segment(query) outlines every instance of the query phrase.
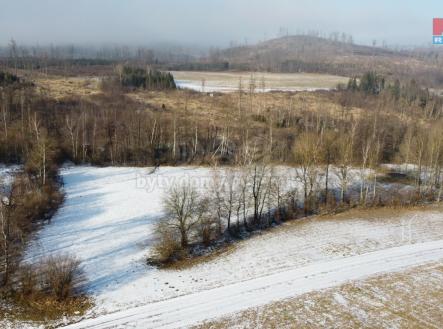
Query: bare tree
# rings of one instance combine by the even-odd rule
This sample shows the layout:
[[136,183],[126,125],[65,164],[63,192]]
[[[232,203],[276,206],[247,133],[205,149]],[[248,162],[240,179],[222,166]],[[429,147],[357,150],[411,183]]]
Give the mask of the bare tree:
[[224,208],[224,212],[227,224],[228,231],[231,232],[231,222],[232,216],[234,209],[235,198],[237,198],[236,191],[236,185],[237,177],[235,169],[228,169],[225,177],[226,181],[224,191],[224,200],[223,204]]
[[304,196],[304,207],[305,215],[307,215],[312,205],[313,199],[313,195],[318,184],[320,169],[320,140],[316,133],[306,132],[299,136],[294,147],[294,156],[296,163],[300,168],[296,168],[296,180],[300,182],[303,186]]
[[240,218],[242,218],[244,226],[247,230],[248,226],[247,220],[250,202],[249,191],[248,189],[249,185],[249,171],[243,166],[238,173],[238,183],[235,187],[235,193],[237,196],[235,203],[235,207],[237,220],[237,226],[239,227]]
[[196,215],[198,219],[197,225],[198,225],[197,231],[201,240],[205,246],[209,246],[211,242],[217,236],[218,232],[218,223],[216,219],[213,215],[210,208],[210,200],[207,196],[206,198],[199,199],[197,209],[197,213]]
[[188,182],[178,186],[173,186],[168,192],[163,202],[164,209],[166,213],[167,225],[172,229],[178,231],[182,248],[186,248],[189,243],[191,230],[194,228],[201,219],[202,214],[199,201],[199,195],[195,187]]
[[[361,153],[360,170],[360,204],[365,204],[366,203],[368,187],[367,180],[367,174],[366,170],[372,163],[375,170],[375,166],[378,165],[379,156],[378,151],[378,146],[379,140],[377,140],[378,118],[377,114],[374,115],[373,123],[370,127],[366,127],[360,135],[360,149]],[[361,119],[362,122],[361,126],[363,126],[364,118]],[[376,172],[374,175],[376,176]]]
[[253,221],[256,226],[261,225],[261,223],[265,202],[270,192],[272,180],[272,174],[269,166],[263,163],[259,164],[256,163],[251,166],[250,171],[250,187],[253,209]]
[[347,190],[350,178],[349,175],[351,168],[352,170],[353,158],[354,139],[356,131],[357,125],[354,121],[349,132],[341,132],[337,142],[338,146],[338,176],[340,181],[341,195],[340,199],[342,203],[344,203]]
[[330,171],[331,165],[336,157],[337,149],[336,140],[336,136],[335,132],[331,131],[322,132],[321,144],[321,156],[325,166],[325,199],[325,203],[328,203],[329,197],[330,181]]
[[77,120],[74,119],[72,115],[67,115],[65,119],[67,133],[68,133],[69,138],[71,146],[71,150],[74,160],[77,160],[78,144],[78,138],[79,132]]
[[117,64],[115,68],[115,72],[116,72],[119,78],[119,81],[120,85],[123,85],[123,79],[124,69],[124,65],[120,64]]
[[212,179],[212,183],[210,188],[211,198],[210,203],[211,201],[211,206],[215,211],[215,215],[218,228],[218,231],[221,236],[223,228],[224,208],[224,185],[223,178],[220,173],[217,167],[214,168]]
[[32,120],[33,130],[35,141],[27,164],[30,169],[37,171],[37,175],[40,179],[41,186],[46,185],[47,176],[49,167],[53,156],[53,143],[51,139],[50,139],[46,130],[42,125],[36,114],[35,114]]
[[2,258],[3,285],[8,284],[10,277],[11,263],[14,251],[13,250],[13,243],[16,238],[14,221],[13,216],[13,210],[16,206],[14,197],[15,189],[13,185],[5,195],[0,195],[0,229],[2,245]]
[[9,110],[9,106],[8,101],[6,97],[6,94],[2,92],[1,95],[2,104],[1,108],[3,125],[5,141],[8,137],[8,128]]
[[443,140],[441,136],[442,128],[443,128],[441,123],[436,123],[428,132],[429,136],[429,140],[427,144],[427,162],[426,169],[427,173],[426,177],[428,186],[428,192],[432,192],[433,188],[438,188],[441,184],[441,177],[443,157]]
[[13,39],[11,39],[9,43],[10,55],[11,59],[12,57],[14,61],[15,72],[15,75],[17,75],[18,71],[18,49],[16,41]]
[[418,129],[412,139],[411,150],[411,155],[413,160],[417,167],[416,170],[416,185],[420,194],[422,191],[422,187],[423,179],[422,175],[423,171],[423,167],[425,159],[428,140],[426,133],[423,129]]

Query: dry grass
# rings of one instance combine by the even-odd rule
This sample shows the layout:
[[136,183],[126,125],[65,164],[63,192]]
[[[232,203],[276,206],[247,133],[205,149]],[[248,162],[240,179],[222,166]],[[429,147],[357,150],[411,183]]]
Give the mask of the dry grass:
[[39,76],[34,82],[36,85],[39,92],[57,100],[67,97],[72,96],[90,96],[101,93],[99,86],[99,79],[95,77],[71,77],[67,78],[55,76],[43,77],[45,76]]
[[48,297],[35,299],[18,299],[11,302],[9,306],[0,304],[0,323],[10,323],[11,327],[15,327],[19,328],[23,323],[30,322],[36,325],[41,324],[46,328],[51,327],[50,323],[54,323],[65,317],[80,317],[93,307],[93,302],[88,296],[78,296],[67,301],[61,302],[52,297]]
[[318,218],[322,220],[345,220],[349,218],[358,219],[388,218],[393,219],[399,218],[406,214],[413,212],[426,211],[443,211],[443,205],[436,203],[434,204],[413,206],[399,207],[389,207],[387,206],[375,208],[371,207],[365,208],[361,207],[353,208],[337,214],[319,216]]
[[[145,105],[147,110],[155,110],[159,111],[166,110],[166,113],[179,113],[199,121],[203,120],[219,124],[229,121],[231,126],[237,124],[244,126],[245,122],[239,122],[239,97],[238,93],[232,94],[214,94],[212,97],[202,93],[178,90],[167,92],[156,92],[138,91],[127,94],[132,99]],[[279,93],[256,93],[251,96],[247,94],[243,94],[241,101],[242,111],[252,116],[261,115],[265,117],[269,117],[270,110],[282,115],[289,112],[293,115],[301,114],[303,112],[307,112],[328,115],[338,118],[351,114],[355,117],[362,113],[362,109],[356,108],[344,109],[332,99],[327,93],[315,92]],[[249,126],[253,127],[257,123],[250,119]]]
[[248,310],[232,316],[216,321],[205,323],[195,327],[200,329],[243,328],[386,328],[440,328],[443,321],[443,311],[442,307],[443,293],[443,266],[441,262],[418,267],[399,273],[382,275],[364,280],[348,283],[341,286],[322,291],[305,294],[299,297]]
[[203,255],[199,256],[195,256],[188,258],[165,264],[161,269],[171,270],[175,270],[173,271],[188,269],[198,265],[206,263],[216,259],[219,259],[227,256],[232,253],[236,250],[236,244],[227,244],[223,246],[218,248],[213,251]]
[[[203,93],[179,90],[175,91],[144,91],[140,90],[126,94],[132,99],[145,105],[148,110],[163,111],[162,115],[166,116],[173,113],[180,113],[199,121],[211,122],[220,124],[229,120],[231,125],[238,123],[239,109],[239,93],[225,94],[215,94],[211,96]],[[357,108],[349,108],[345,110],[328,93],[314,92],[304,92],[290,93],[286,92],[264,93],[254,93],[252,96],[245,92],[242,96],[241,102],[242,110],[250,115],[260,115],[267,117],[272,110],[281,113],[289,112],[295,114],[306,111],[314,113],[327,114],[337,118],[352,114],[355,118],[364,110]],[[39,92],[57,100],[73,96],[86,97],[101,94],[99,78],[88,76],[70,77],[35,75],[34,82]],[[284,84],[298,79],[303,84],[313,80],[312,85],[321,80],[334,85],[338,82],[343,82],[344,78],[332,76],[311,74],[267,74],[278,82],[279,77],[289,76],[291,78],[282,79]],[[213,73],[189,72],[196,78],[201,74],[228,76],[233,82],[238,76],[233,73]],[[261,126],[251,119],[249,124],[251,128],[255,125]],[[187,72],[176,72],[178,79]]]

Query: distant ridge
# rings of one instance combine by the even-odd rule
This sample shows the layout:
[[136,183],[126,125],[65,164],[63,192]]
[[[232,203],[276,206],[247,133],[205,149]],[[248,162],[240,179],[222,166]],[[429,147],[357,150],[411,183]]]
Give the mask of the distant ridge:
[[207,63],[225,63],[230,70],[245,70],[287,73],[301,72],[333,74],[347,76],[358,76],[368,71],[374,70],[387,76],[393,76],[401,78],[412,78],[419,79],[426,76],[426,80],[432,79],[434,83],[443,84],[443,52],[434,51],[430,49],[412,50],[403,50],[399,51],[381,47],[374,47],[339,41],[314,36],[300,35],[294,35],[265,41],[252,45],[238,46],[217,51],[213,51],[210,56],[204,59]]

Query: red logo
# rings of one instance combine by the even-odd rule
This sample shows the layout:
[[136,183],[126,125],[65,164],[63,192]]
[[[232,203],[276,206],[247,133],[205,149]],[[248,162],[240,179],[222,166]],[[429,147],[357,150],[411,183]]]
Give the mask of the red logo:
[[433,35],[436,36],[442,36],[443,34],[443,18],[434,18],[433,23]]

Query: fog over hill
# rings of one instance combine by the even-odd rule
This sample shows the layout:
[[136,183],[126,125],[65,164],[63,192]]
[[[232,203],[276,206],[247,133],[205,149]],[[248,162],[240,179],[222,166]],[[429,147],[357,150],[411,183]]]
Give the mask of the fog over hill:
[[77,1],[59,0],[36,1],[32,0],[2,1],[2,9],[0,13],[0,44],[6,44],[13,37],[21,44],[96,44],[111,43],[131,45],[151,45],[155,43],[168,43],[208,47],[212,46],[225,47],[233,41],[238,44],[251,43],[272,38],[282,31],[292,34],[306,33],[310,31],[320,31],[327,36],[337,31],[343,31],[354,36],[355,42],[372,45],[374,39],[380,46],[384,41],[390,45],[429,45],[431,41],[432,18],[441,12],[441,0],[429,0],[425,4],[412,0],[387,2],[378,0],[364,2],[345,0],[341,1],[313,0],[276,0],[272,1],[260,0],[251,1],[241,0],[190,0],[186,1],[174,0],[159,1],[147,0],[118,1],[114,0],[81,0]]
[[232,70],[245,70],[292,73],[301,72],[336,74],[347,76],[361,75],[366,71],[375,70],[387,76],[407,76],[419,79],[424,76],[431,77],[440,84],[443,76],[442,70],[443,54],[436,49],[427,48],[407,50],[397,50],[386,47],[369,46],[356,44],[351,36],[343,33],[324,38],[314,35],[303,35],[287,36],[258,43],[254,45],[232,47],[222,50],[213,50],[207,59],[208,63],[225,63]]

